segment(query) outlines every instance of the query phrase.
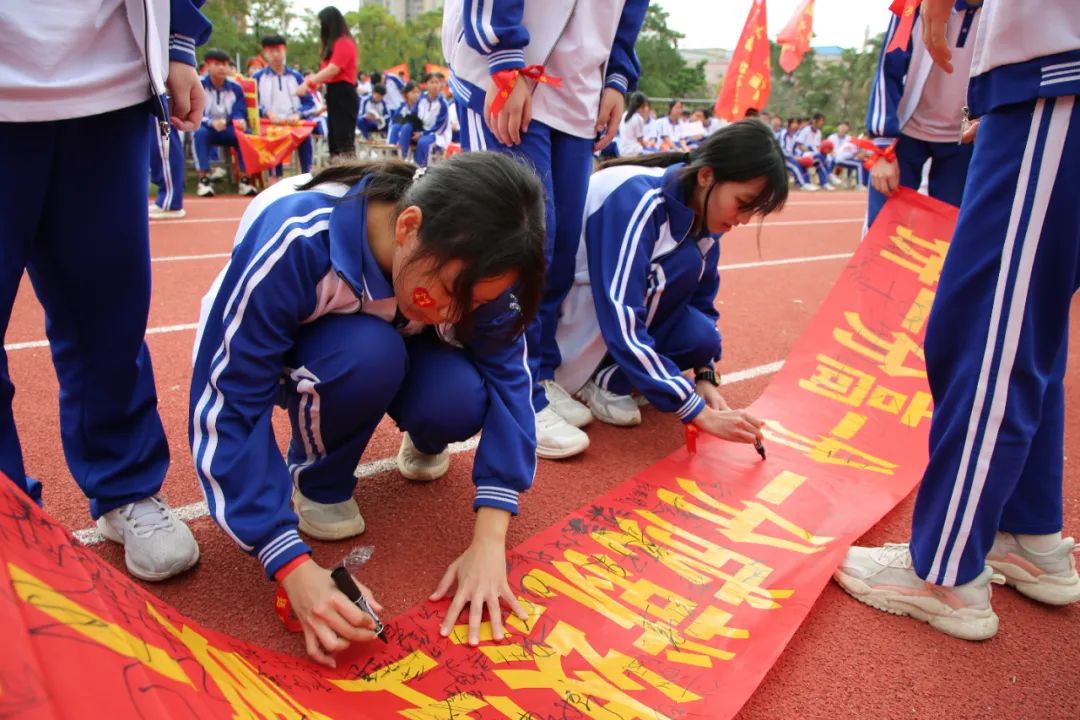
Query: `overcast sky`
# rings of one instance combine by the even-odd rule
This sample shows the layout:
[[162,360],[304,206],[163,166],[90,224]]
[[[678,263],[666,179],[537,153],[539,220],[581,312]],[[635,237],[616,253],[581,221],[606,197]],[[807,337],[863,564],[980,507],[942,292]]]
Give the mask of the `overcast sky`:
[[[731,49],[736,43],[753,0],[652,0],[655,4],[667,11],[671,28],[686,36],[679,45],[684,48],[704,48],[717,47]],[[837,45],[843,47],[861,47],[867,28],[872,36],[883,31],[887,25],[889,0],[816,0],[813,27],[815,35],[812,44],[816,46]],[[801,0],[767,0],[769,37],[773,38],[792,16]],[[299,11],[309,10],[317,11],[328,4],[334,4],[334,0],[292,0],[293,6]],[[352,1],[335,3],[344,11],[354,9],[360,2]]]

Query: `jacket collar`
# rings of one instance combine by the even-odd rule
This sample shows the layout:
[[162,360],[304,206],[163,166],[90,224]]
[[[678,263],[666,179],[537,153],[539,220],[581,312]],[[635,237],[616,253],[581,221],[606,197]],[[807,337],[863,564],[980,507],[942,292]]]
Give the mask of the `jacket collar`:
[[329,247],[331,264],[339,274],[350,286],[360,299],[381,299],[394,296],[392,283],[384,276],[375,259],[368,243],[366,222],[368,199],[361,194],[370,181],[366,176],[351,187],[345,195],[339,199],[330,216],[329,225]]

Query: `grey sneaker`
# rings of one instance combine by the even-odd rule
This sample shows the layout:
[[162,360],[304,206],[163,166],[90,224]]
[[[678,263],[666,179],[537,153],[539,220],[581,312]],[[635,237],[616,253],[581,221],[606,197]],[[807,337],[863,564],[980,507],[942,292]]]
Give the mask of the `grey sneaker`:
[[586,426],[593,420],[593,416],[588,407],[572,397],[564,388],[553,380],[543,380],[539,382],[544,389],[550,407],[568,423],[578,428]]
[[418,450],[414,444],[409,433],[405,431],[396,461],[397,466],[402,476],[413,481],[429,482],[441,478],[448,471],[450,460],[450,454],[448,448],[437,454],[425,454]]
[[161,581],[184,572],[196,564],[199,558],[199,547],[187,525],[176,516],[168,505],[156,496],[148,498],[111,510],[97,520],[97,528],[106,539],[123,545],[125,549],[125,564],[132,575],[145,581]]
[[590,380],[578,394],[588,406],[594,417],[606,423],[618,426],[635,426],[641,423],[641,414],[637,401],[629,395],[618,395],[598,386],[594,381]]
[[1037,553],[1024,548],[1012,533],[998,532],[986,562],[997,572],[1004,576],[1006,584],[1011,586],[1021,593],[1037,601],[1052,605],[1067,605],[1080,600],[1080,578],[1077,574],[1074,555],[1075,541],[1070,537],[1063,538],[1057,548],[1045,553]]
[[354,497],[341,502],[328,504],[319,503],[304,496],[294,487],[292,498],[293,507],[299,518],[298,529],[317,540],[332,541],[339,540],[355,536],[364,532],[366,525]]
[[998,581],[990,567],[986,567],[978,577],[966,584],[953,587],[940,586],[924,581],[914,571],[908,544],[887,544],[879,548],[852,547],[834,574],[835,581],[856,600],[882,611],[926,622],[939,631],[965,640],[986,640],[996,635],[999,621],[991,606],[991,581]]

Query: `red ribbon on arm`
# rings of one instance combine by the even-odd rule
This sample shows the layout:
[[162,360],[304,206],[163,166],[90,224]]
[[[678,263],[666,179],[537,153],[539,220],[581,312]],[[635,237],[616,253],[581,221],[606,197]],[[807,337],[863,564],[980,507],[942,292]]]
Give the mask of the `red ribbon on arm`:
[[868,170],[872,168],[879,160],[883,159],[890,162],[895,162],[896,158],[895,146],[895,142],[885,147],[880,147],[872,142],[863,138],[848,138],[851,143],[864,150],[871,152],[872,156],[868,158],[864,161],[864,167]]
[[923,0],[894,0],[889,9],[900,18],[899,24],[888,47],[884,51],[888,53],[896,49],[905,49],[909,42],[913,27],[915,11]]
[[561,87],[562,83],[561,78],[546,74],[543,65],[531,65],[523,68],[498,71],[492,75],[492,79],[499,90],[492,102],[490,112],[494,116],[498,115],[515,86],[520,76],[524,76],[539,83],[549,84],[554,87]]

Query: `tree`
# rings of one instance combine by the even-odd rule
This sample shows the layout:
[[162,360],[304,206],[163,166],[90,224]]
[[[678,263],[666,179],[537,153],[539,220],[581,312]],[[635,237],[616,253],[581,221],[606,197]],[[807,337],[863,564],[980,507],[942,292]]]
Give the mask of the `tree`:
[[357,41],[358,51],[358,66],[366,70],[381,70],[404,61],[410,39],[405,28],[382,5],[363,5],[358,11],[346,13],[346,20]]
[[700,97],[708,93],[704,73],[704,60],[691,68],[678,51],[678,42],[685,36],[668,28],[668,13],[655,4],[649,7],[635,47],[641,67],[640,90],[649,97]]
[[880,35],[870,40],[862,49],[844,49],[837,61],[821,62],[812,49],[808,52],[796,70],[790,75],[783,72],[778,63],[780,47],[774,44],[772,48],[772,87],[768,110],[783,117],[807,116],[814,112],[822,112],[827,117],[827,129],[842,119],[851,122],[852,132],[859,132],[864,122],[883,37]]

